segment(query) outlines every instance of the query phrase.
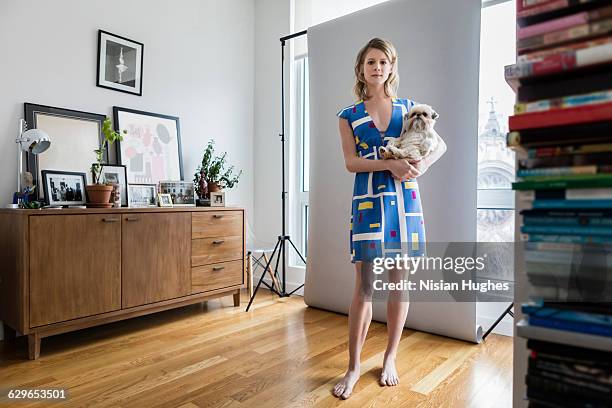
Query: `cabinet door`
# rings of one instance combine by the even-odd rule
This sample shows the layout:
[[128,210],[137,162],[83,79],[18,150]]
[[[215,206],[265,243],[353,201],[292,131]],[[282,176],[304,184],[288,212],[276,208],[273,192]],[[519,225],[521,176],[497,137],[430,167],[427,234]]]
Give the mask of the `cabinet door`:
[[144,213],[122,214],[122,307],[127,308],[174,298],[187,295],[191,293],[190,269],[191,229],[191,215],[188,211],[174,213]]
[[30,327],[34,327],[121,309],[121,224],[119,215],[98,214],[96,215],[53,215],[31,216],[29,229],[30,235]]

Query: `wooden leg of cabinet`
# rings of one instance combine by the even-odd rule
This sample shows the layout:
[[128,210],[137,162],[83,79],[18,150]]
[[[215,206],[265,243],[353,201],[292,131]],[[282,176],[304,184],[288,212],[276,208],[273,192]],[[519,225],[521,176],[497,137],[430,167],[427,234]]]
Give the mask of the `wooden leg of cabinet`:
[[239,307],[241,303],[241,299],[240,294],[241,296],[240,289],[238,289],[233,295],[234,306],[237,307]]
[[28,339],[29,359],[31,360],[35,360],[39,357],[40,353],[40,348],[41,338],[39,333],[33,333],[28,335]]

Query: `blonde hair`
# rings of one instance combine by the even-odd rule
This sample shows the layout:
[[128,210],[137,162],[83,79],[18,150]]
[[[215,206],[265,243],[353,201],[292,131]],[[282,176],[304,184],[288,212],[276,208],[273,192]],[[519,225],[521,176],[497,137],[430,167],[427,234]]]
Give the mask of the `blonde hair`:
[[397,52],[392,43],[387,40],[378,38],[373,38],[360,50],[357,56],[354,69],[356,81],[353,90],[358,100],[366,100],[368,92],[363,70],[364,61],[367,53],[370,49],[377,49],[384,52],[392,65],[390,74],[384,84],[384,90],[386,95],[390,97],[396,97],[396,93],[399,85],[398,64],[398,57]]

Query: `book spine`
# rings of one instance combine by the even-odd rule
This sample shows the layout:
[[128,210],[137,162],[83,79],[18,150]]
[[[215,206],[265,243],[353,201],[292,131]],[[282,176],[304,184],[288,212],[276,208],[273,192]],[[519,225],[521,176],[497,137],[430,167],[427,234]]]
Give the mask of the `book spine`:
[[[580,398],[580,399],[585,402],[593,398],[597,401],[588,401],[591,402],[612,402],[609,396],[603,393],[590,390],[580,386],[569,384],[559,381],[556,379],[549,379],[538,376],[534,376],[533,374],[527,374],[526,381],[528,386],[541,391],[556,394],[562,394]],[[589,406],[586,403],[585,406]]]
[[603,226],[599,227],[568,226],[557,226],[549,225],[545,226],[539,225],[523,225],[521,228],[521,233],[530,234],[542,234],[565,235],[594,236],[612,236],[612,228]]
[[591,201],[587,200],[534,200],[532,203],[533,208],[553,209],[576,208],[596,208],[600,209],[612,207],[612,200],[595,200]]
[[589,15],[585,12],[575,14],[537,24],[535,24],[525,27],[519,27],[517,30],[517,38],[521,39],[543,34],[554,31],[560,30],[578,25],[584,24],[589,21]]
[[[514,111],[515,114],[548,111],[553,109],[557,109],[588,105],[592,105],[598,103],[612,102],[612,91],[604,91],[581,95],[577,95],[548,99],[525,103],[519,103],[515,104]],[[612,61],[612,44],[610,44],[610,58]]]
[[528,190],[551,189],[594,188],[599,188],[612,187],[612,175],[608,174],[597,174],[593,175],[579,175],[556,177],[537,177],[532,180],[515,182],[511,184],[514,190]]
[[602,45],[608,44],[612,42],[612,37],[611,36],[579,42],[561,45],[554,47],[523,54],[517,57],[516,64],[521,64],[533,61],[539,61],[551,55],[572,51],[576,51],[593,48]]
[[583,333],[603,336],[612,337],[612,328],[604,326],[592,324],[588,324],[557,319],[545,318],[534,316],[529,316],[528,321],[530,325],[570,331]]
[[599,226],[612,226],[612,217],[605,218],[591,217],[565,217],[543,216],[523,216],[524,225],[568,225]]
[[575,146],[562,146],[534,148],[527,149],[527,154],[528,158],[538,158],[551,157],[580,154],[585,153],[591,153],[612,152],[612,144],[604,143],[606,144],[595,144]]
[[517,49],[520,53],[530,49],[541,48],[571,40],[588,36],[591,31],[589,24],[584,24],[577,26],[532,37],[521,39],[517,41]]
[[517,1],[517,18],[521,18],[528,17],[560,9],[569,6],[569,0],[558,0],[548,3],[544,4],[540,4],[536,6],[528,8],[523,8],[522,6],[519,10],[518,8],[520,1]]
[[[586,250],[590,244],[570,243],[557,242],[537,241],[525,241],[524,244],[526,250],[545,251],[560,251],[571,252],[576,251],[578,252]],[[612,245],[601,244],[596,247],[604,252],[608,253],[612,251]]]
[[515,131],[533,128],[541,128],[601,121],[612,120],[612,102],[574,107],[554,110],[543,112],[526,113],[509,117],[509,125],[510,131]]
[[612,236],[591,236],[547,234],[521,234],[521,240],[529,242],[540,242],[557,243],[580,244],[608,244],[612,243]]
[[597,165],[589,165],[587,166],[578,166],[558,167],[536,168],[525,168],[517,170],[517,177],[543,176],[556,176],[578,174],[598,174],[598,169]]

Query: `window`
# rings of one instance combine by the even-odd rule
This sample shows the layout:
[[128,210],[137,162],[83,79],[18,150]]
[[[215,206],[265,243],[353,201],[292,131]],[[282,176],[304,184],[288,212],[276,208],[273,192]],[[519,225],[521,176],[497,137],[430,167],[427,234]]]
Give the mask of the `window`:
[[481,14],[481,45],[479,94],[481,99],[479,110],[478,159],[477,240],[483,242],[513,242],[515,213],[514,208],[514,194],[511,188],[515,172],[515,159],[514,152],[506,147],[506,139],[508,116],[512,115],[515,97],[504,78],[504,66],[515,63],[515,34],[516,26],[514,1],[491,0],[483,3]]

